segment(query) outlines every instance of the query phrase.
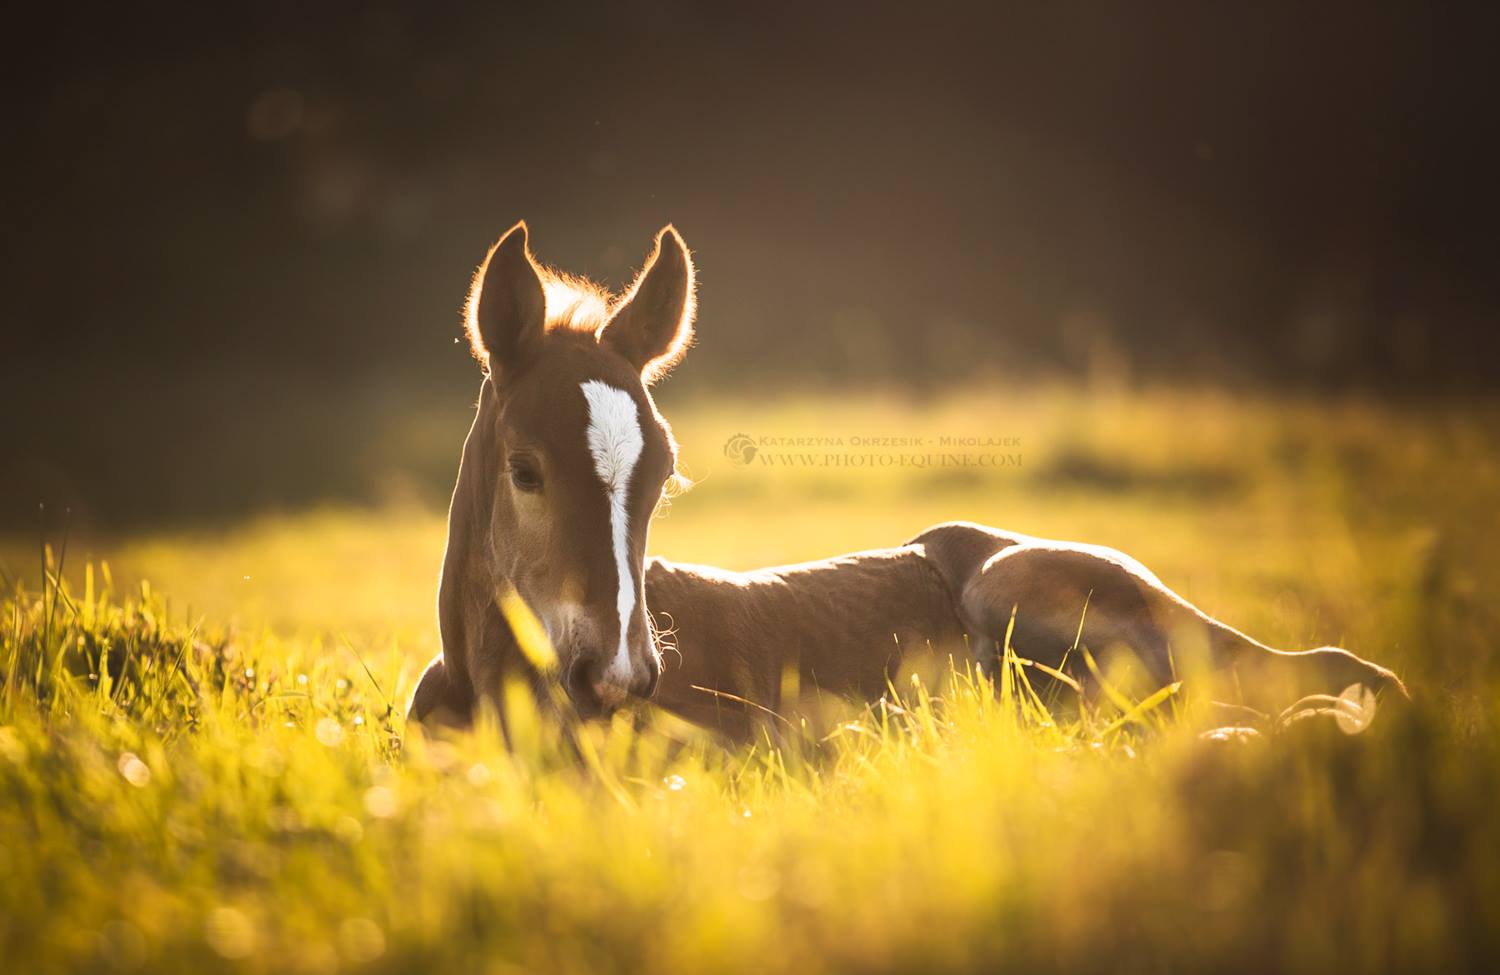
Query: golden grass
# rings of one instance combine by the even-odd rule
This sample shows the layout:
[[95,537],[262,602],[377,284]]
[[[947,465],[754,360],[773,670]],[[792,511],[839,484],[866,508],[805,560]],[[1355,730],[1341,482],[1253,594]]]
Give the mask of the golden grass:
[[[1096,398],[1046,391],[915,404],[888,398],[802,400],[775,408],[718,402],[664,403],[697,484],[653,528],[653,552],[741,567],[896,542],[931,522],[954,517],[1121,546],[1207,609],[1279,645],[1342,643],[1403,672],[1416,699],[1352,738],[1327,720],[1308,720],[1248,743],[1206,741],[1169,714],[1198,704],[1173,694],[1121,722],[1119,710],[1074,720],[1036,708],[1013,668],[996,694],[959,673],[941,688],[901,688],[901,707],[868,709],[829,737],[791,733],[780,746],[728,752],[675,721],[639,714],[565,734],[513,695],[509,752],[491,726],[448,740],[408,735],[399,710],[420,666],[436,649],[432,611],[442,515],[413,506],[282,515],[211,533],[72,542],[65,590],[41,585],[31,539],[0,548],[13,588],[0,607],[0,949],[7,970],[734,971],[1248,968],[1307,971],[1471,968],[1496,948],[1500,900],[1497,614],[1489,599],[1500,558],[1491,549],[1500,464],[1493,409],[1289,404],[1182,393]],[[987,473],[737,468],[720,451],[729,436],[939,435],[1021,436],[1022,467]]]

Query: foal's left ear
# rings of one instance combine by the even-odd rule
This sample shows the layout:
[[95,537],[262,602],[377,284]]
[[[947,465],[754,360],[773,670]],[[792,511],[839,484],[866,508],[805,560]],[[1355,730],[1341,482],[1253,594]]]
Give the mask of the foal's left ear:
[[599,334],[599,341],[620,353],[641,371],[643,381],[648,384],[667,374],[685,353],[693,334],[695,272],[689,253],[679,234],[670,224],[658,234],[654,251],[634,284],[617,306]]
[[493,246],[474,277],[465,307],[465,325],[473,353],[491,375],[502,375],[522,362],[545,332],[546,301],[543,283],[529,252],[525,221],[517,224]]

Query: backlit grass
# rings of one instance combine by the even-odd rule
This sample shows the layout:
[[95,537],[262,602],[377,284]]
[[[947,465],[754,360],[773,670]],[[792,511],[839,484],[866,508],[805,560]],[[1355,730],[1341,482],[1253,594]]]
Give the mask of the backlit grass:
[[1277,405],[1174,394],[1101,401],[1054,393],[1036,401],[802,403],[759,418],[767,432],[816,435],[845,421],[932,431],[951,425],[1023,436],[1024,467],[989,477],[736,468],[715,455],[749,409],[716,402],[666,405],[697,483],[656,525],[654,551],[739,566],[897,541],[929,522],[961,515],[1021,530],[1110,543],[1130,550],[1200,605],[1279,645],[1343,643],[1401,671],[1416,698],[1352,737],[1324,717],[1266,729],[1256,740],[1205,740],[1202,702],[1173,694],[1130,716],[1037,706],[1015,666],[992,689],[959,672],[939,687],[898,687],[899,702],[866,710],[830,734],[785,727],[776,744],[728,751],[679,722],[642,712],[566,734],[512,696],[513,748],[504,749],[493,726],[443,740],[408,733],[400,713],[421,665],[436,648],[430,620],[442,516],[420,507],[284,515],[210,534],[79,541],[45,582],[33,539],[7,545],[0,633],[0,948],[6,970],[769,971],[1076,969],[1455,970],[1493,953],[1500,924],[1500,762],[1492,541],[1500,452],[1486,408],[1397,411],[1366,406]]

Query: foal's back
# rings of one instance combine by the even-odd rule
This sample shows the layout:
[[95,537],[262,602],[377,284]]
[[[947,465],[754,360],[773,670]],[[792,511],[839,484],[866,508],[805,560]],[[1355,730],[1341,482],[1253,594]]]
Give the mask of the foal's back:
[[[651,559],[646,568],[646,602],[663,637],[663,671],[658,693],[659,704],[688,719],[743,737],[758,710],[723,695],[733,695],[779,713],[806,713],[819,696],[875,700],[904,669],[965,657],[964,637],[951,590],[919,545],[855,553],[832,559],[744,572]],[[781,692],[786,675],[794,673],[804,701],[783,703]]]

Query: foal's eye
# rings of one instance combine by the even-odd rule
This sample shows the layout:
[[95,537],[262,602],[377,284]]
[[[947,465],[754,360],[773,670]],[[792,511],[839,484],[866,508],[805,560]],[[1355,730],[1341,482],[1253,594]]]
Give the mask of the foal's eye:
[[542,478],[539,470],[533,465],[523,462],[513,462],[509,468],[510,477],[516,488],[524,492],[531,493],[539,492],[542,488]]

